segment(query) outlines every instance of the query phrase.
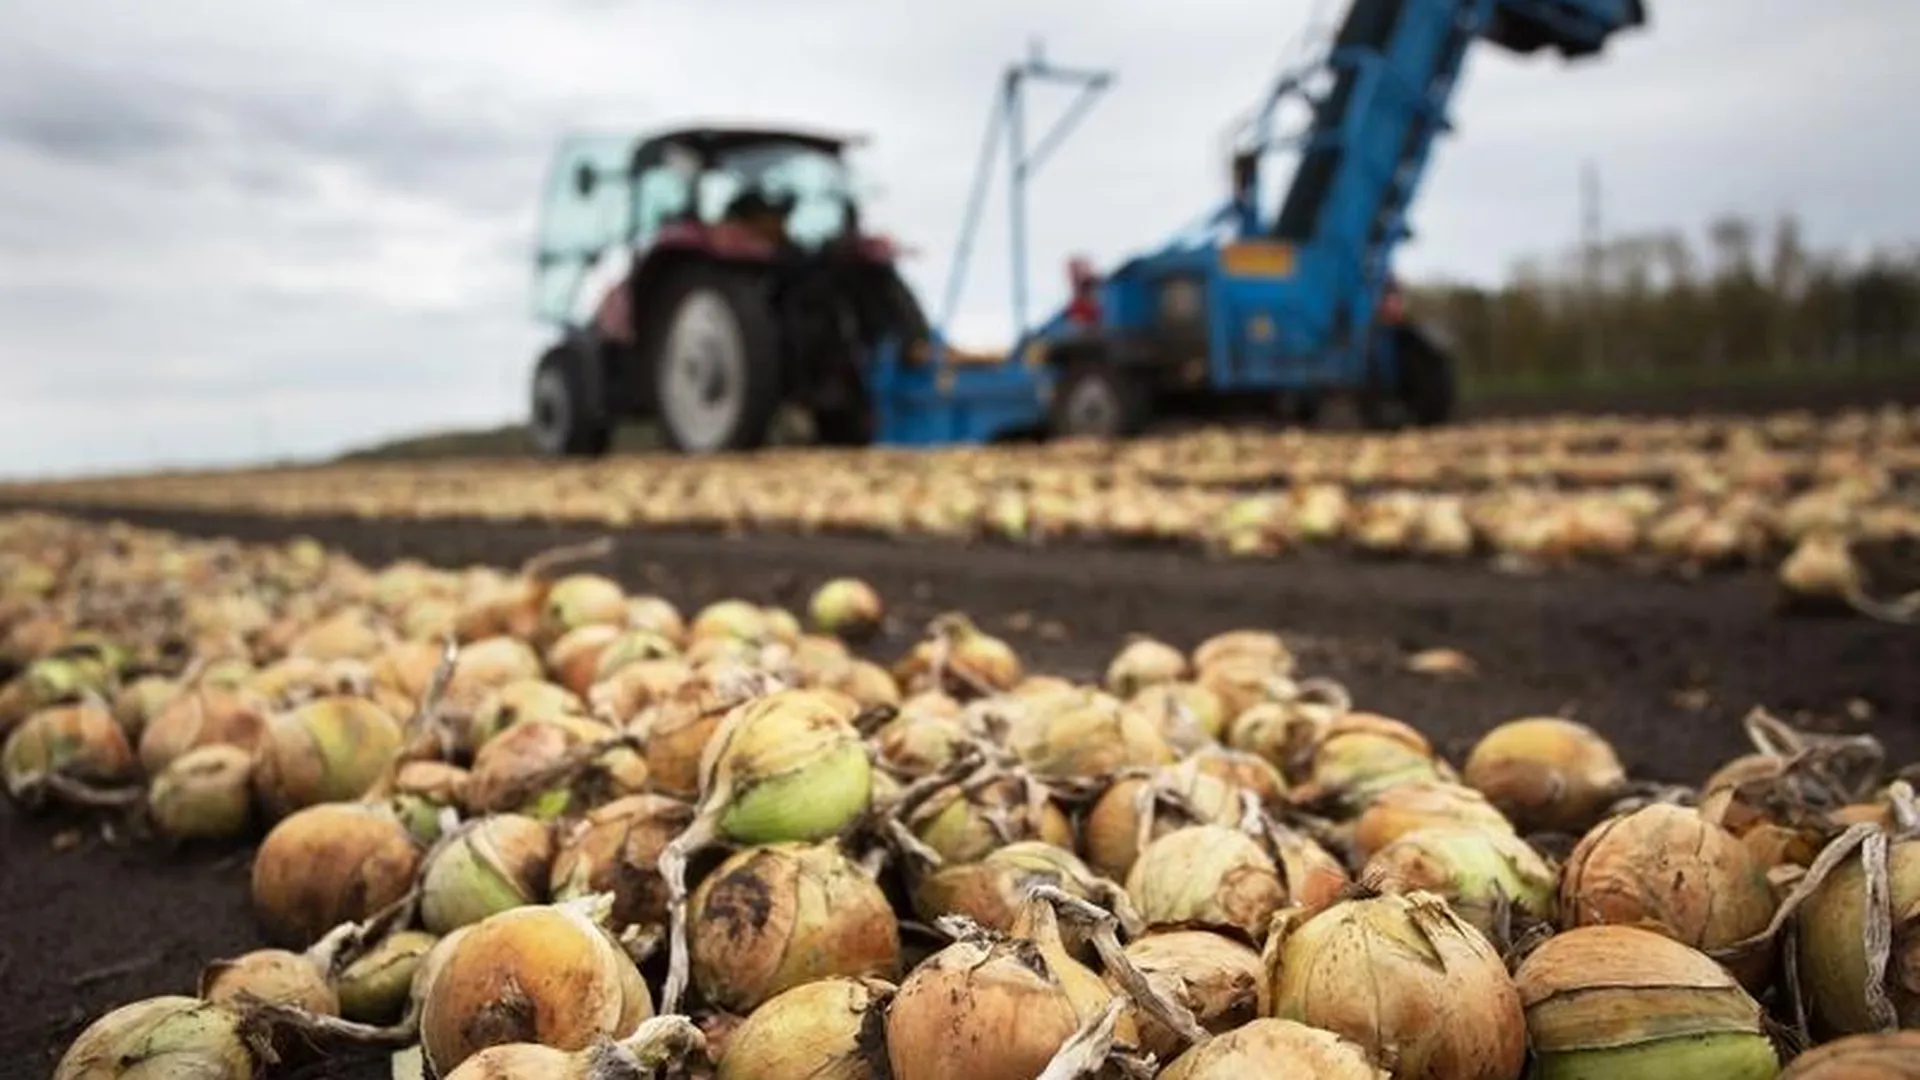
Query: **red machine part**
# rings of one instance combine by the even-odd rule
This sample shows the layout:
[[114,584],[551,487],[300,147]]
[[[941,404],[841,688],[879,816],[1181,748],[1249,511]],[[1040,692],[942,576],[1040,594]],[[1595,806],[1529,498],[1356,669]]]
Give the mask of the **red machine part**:
[[1075,256],[1069,259],[1067,266],[1071,297],[1067,310],[1068,320],[1083,327],[1100,323],[1102,312],[1098,293],[1100,276],[1090,260],[1083,256]]

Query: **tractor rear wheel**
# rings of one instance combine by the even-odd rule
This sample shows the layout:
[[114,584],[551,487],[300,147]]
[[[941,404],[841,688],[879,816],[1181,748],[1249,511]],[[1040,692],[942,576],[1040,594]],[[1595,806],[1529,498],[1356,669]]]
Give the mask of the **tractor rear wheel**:
[[671,448],[690,455],[755,449],[766,442],[782,395],[777,331],[761,284],[749,275],[700,266],[684,272],[672,286],[673,294],[662,307],[667,317],[653,364],[655,400],[663,438]]
[[600,456],[610,448],[612,430],[600,402],[594,400],[590,373],[585,366],[592,361],[581,348],[563,342],[548,349],[536,366],[531,389],[531,409],[528,428],[529,439],[538,453],[549,456]]
[[1072,362],[1065,367],[1055,388],[1050,411],[1050,429],[1056,437],[1089,437],[1115,439],[1136,435],[1145,428],[1149,419],[1150,405],[1146,389],[1136,375],[1117,365],[1097,357]]

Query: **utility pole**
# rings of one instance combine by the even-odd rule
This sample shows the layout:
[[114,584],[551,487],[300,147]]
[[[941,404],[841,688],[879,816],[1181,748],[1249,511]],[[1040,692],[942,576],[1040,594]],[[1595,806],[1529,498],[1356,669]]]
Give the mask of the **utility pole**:
[[1585,365],[1589,375],[1597,375],[1603,366],[1605,357],[1605,307],[1603,293],[1603,236],[1601,183],[1598,168],[1591,158],[1583,164],[1581,181],[1583,281],[1588,326]]

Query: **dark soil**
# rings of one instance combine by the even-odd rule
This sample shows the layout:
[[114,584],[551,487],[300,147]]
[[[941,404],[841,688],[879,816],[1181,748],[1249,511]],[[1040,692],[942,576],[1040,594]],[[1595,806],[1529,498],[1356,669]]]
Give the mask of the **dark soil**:
[[[1289,636],[1307,673],[1331,675],[1349,686],[1361,707],[1412,721],[1457,762],[1486,727],[1517,715],[1559,712],[1587,721],[1613,739],[1632,772],[1648,779],[1698,783],[1718,764],[1746,749],[1738,721],[1757,704],[1821,730],[1866,730],[1881,738],[1897,765],[1920,759],[1920,631],[1856,618],[1782,615],[1765,576],[1739,573],[1694,581],[1585,570],[1530,577],[1505,576],[1485,568],[1296,557],[1274,562],[1215,562],[1166,551],[1099,549],[1023,550],[861,540],[666,534],[625,535],[601,569],[689,608],[728,595],[801,607],[810,588],[833,574],[858,574],[882,590],[893,610],[873,653],[898,656],[933,613],[960,608],[1017,646],[1032,668],[1093,679],[1126,633],[1148,632],[1183,646],[1234,627],[1270,627]],[[0,981],[11,993],[0,1019],[0,1073],[44,1077],[56,1055],[87,1021],[111,1006],[156,993],[191,993],[199,964],[258,943],[247,912],[245,851],[167,854],[143,845],[116,849],[89,831],[78,849],[55,851],[56,826],[24,819],[10,806],[0,812]],[[443,564],[516,564],[540,550],[593,535],[562,527],[264,520],[212,514],[126,514],[136,524],[259,540],[308,534],[374,564],[412,556]],[[1407,653],[1436,645],[1461,649],[1479,664],[1478,678],[1448,682],[1403,671]],[[330,1076],[384,1076],[382,1065],[329,1071]]]

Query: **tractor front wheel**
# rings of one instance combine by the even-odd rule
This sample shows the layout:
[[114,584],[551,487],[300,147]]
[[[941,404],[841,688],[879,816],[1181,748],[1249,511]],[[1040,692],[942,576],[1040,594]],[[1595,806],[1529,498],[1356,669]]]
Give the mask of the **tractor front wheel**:
[[548,349],[536,366],[531,389],[531,413],[527,432],[536,452],[549,456],[600,456],[611,446],[611,427],[599,402],[594,399],[588,364],[592,361],[581,348],[563,342]]
[[1117,365],[1097,358],[1091,358],[1071,363],[1063,370],[1055,388],[1051,406],[1050,429],[1056,437],[1124,438],[1138,434],[1147,426],[1151,409],[1146,389],[1136,375]]
[[692,268],[680,278],[666,306],[665,329],[653,365],[656,406],[665,443],[681,453],[700,454],[750,450],[765,444],[780,402],[781,388],[777,331],[761,283],[749,275],[708,268]]

